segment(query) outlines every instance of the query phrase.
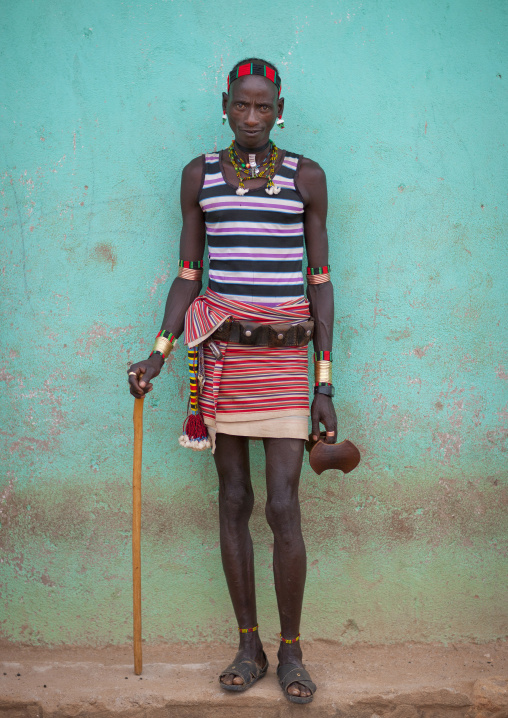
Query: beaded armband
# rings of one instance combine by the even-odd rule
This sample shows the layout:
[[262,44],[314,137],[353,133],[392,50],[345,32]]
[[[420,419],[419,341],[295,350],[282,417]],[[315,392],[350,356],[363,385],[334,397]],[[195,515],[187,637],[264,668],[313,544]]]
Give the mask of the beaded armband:
[[164,361],[165,361],[171,352],[173,348],[176,341],[174,334],[167,330],[161,330],[157,335],[152,351],[149,356],[156,354],[162,356]]
[[333,360],[331,351],[319,351],[314,353],[315,381],[315,386],[328,386],[332,385],[332,362]]
[[203,268],[203,260],[191,261],[184,260],[180,259],[179,262],[178,277],[189,280],[198,281],[202,280]]
[[330,281],[330,266],[326,264],[326,266],[314,268],[315,267],[307,267],[307,284],[318,284],[328,282]]

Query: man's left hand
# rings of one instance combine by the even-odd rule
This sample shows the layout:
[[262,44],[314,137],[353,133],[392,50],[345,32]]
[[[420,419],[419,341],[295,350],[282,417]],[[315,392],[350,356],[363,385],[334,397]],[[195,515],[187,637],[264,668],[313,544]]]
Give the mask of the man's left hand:
[[321,422],[325,427],[327,434],[325,442],[329,444],[334,444],[337,440],[337,419],[335,409],[333,403],[332,398],[324,394],[316,393],[311,408],[312,434],[314,442],[318,440],[320,436],[320,430],[319,426]]

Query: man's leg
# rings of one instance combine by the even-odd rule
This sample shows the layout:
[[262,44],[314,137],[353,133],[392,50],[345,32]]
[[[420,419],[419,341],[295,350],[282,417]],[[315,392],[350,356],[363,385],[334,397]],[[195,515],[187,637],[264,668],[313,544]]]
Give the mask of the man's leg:
[[[306,575],[306,552],[302,534],[298,489],[303,457],[304,441],[297,439],[280,439],[270,438],[264,440],[266,459],[267,498],[266,515],[274,536],[274,545],[273,560],[275,585],[280,619],[282,636],[288,639],[293,639],[299,634],[302,605]],[[286,644],[281,642],[278,653],[279,663],[302,666],[302,652],[300,643]],[[312,691],[297,683],[292,683],[287,690],[289,694],[297,696],[310,696]]]
[[[223,566],[234,610],[239,627],[248,628],[257,625],[257,617],[255,593],[253,547],[248,524],[252,511],[254,499],[250,475],[248,438],[223,434],[216,434],[216,447],[214,456],[219,478],[219,497],[220,541]],[[258,632],[241,634],[239,648],[235,661],[240,661],[246,658],[254,660],[260,667],[264,666],[263,650]],[[240,685],[244,683],[243,678],[229,674],[222,678],[222,683]]]

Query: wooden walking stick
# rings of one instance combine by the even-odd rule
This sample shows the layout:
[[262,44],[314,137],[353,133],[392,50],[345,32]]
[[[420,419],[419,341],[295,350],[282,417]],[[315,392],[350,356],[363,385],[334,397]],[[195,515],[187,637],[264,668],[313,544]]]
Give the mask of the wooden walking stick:
[[133,422],[134,426],[133,478],[133,510],[132,533],[133,581],[133,627],[134,673],[139,676],[142,672],[142,653],[141,602],[141,482],[143,427],[143,411],[144,397],[134,400]]

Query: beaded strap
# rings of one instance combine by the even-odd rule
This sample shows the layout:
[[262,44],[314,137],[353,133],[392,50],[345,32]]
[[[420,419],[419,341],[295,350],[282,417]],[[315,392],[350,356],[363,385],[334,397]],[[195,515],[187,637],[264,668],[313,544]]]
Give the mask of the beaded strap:
[[300,639],[301,635],[300,633],[293,639],[287,639],[283,637],[281,633],[279,633],[280,641],[286,644],[292,644],[298,642]]
[[191,414],[196,415],[199,413],[198,393],[198,379],[199,357],[199,353],[197,348],[191,348],[188,352],[189,375],[190,387],[190,406]]
[[318,284],[328,282],[330,281],[330,265],[326,265],[322,267],[307,267],[307,284]]
[[229,94],[230,84],[240,77],[248,75],[260,75],[265,77],[274,83],[278,89],[278,94],[280,98],[281,86],[281,79],[277,72],[273,69],[264,64],[250,63],[245,63],[236,68],[228,74],[227,81],[227,89]]
[[176,342],[176,338],[174,334],[168,330],[160,330],[156,338],[162,337],[169,340],[172,343]]
[[316,351],[318,352],[314,352],[314,360],[315,362],[320,361],[327,361],[331,362],[333,361],[332,356],[332,351]]
[[178,263],[178,266],[182,268],[195,269],[203,269],[203,260],[189,261],[180,259]]
[[330,271],[330,265],[326,265],[322,267],[316,267],[316,268],[308,266],[307,269],[307,275],[311,275],[328,274]]
[[243,628],[239,627],[238,628],[239,633],[245,634],[248,633],[252,633],[257,631],[259,627],[257,624],[256,626],[247,628]]
[[183,432],[179,439],[179,444],[184,447],[199,451],[210,448],[211,444],[207,429],[199,409],[199,396],[200,390],[204,381],[204,361],[202,348],[203,344],[188,350],[189,382],[190,386],[189,413],[183,424]]

